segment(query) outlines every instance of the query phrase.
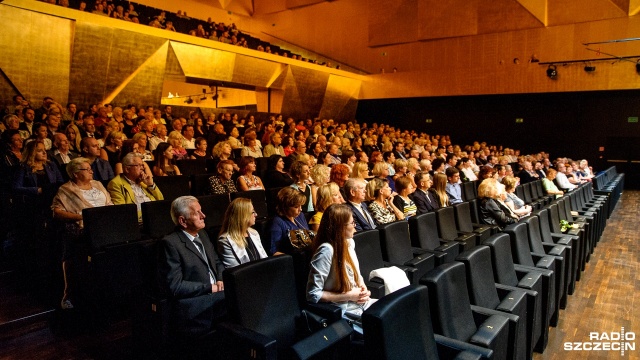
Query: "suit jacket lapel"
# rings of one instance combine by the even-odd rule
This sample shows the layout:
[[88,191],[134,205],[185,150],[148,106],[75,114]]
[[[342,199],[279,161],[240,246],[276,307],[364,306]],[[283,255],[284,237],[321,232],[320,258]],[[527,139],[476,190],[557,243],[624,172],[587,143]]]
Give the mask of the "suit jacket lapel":
[[[185,245],[187,249],[188,249],[195,254],[200,261],[206,265],[206,263],[200,252],[195,245],[184,233],[181,229],[176,230],[176,233],[177,231],[179,237]],[[207,257],[209,257],[209,255],[207,250],[204,251],[207,252]],[[206,245],[205,248],[206,250]]]

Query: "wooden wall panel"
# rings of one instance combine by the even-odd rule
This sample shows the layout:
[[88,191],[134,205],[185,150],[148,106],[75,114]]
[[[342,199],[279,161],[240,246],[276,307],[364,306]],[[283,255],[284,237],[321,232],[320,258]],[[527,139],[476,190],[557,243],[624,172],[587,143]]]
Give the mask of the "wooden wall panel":
[[478,34],[510,31],[523,29],[536,28],[544,24],[517,2],[510,0],[495,0],[488,2],[482,2],[478,7]]
[[552,25],[569,24],[590,21],[614,18],[619,17],[626,17],[627,13],[621,9],[609,0],[554,0],[548,4],[548,25]]
[[372,0],[370,6],[368,13],[369,22],[369,46],[374,46],[385,45],[409,42],[415,42],[418,38],[418,0],[398,0],[394,1],[384,0]]
[[546,26],[547,24],[547,8],[548,0],[517,0],[517,2],[525,8],[543,24]]
[[477,34],[478,26],[478,18],[477,16],[479,0],[451,0],[447,1],[435,0],[425,0],[419,2],[418,10],[419,28],[419,38],[423,40],[453,37]]
[[354,118],[357,105],[357,98],[360,88],[360,81],[356,81],[340,76],[331,75],[328,81],[324,98],[319,116],[321,118],[341,120],[346,120]]

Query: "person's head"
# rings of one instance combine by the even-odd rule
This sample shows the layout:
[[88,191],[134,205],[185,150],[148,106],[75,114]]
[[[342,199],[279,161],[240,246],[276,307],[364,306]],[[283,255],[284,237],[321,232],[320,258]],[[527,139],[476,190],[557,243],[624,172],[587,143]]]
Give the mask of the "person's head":
[[190,140],[194,137],[195,133],[194,126],[192,125],[185,125],[183,128],[182,132],[184,137],[189,140]]
[[41,164],[47,162],[47,155],[44,143],[39,140],[32,140],[25,145],[22,156],[22,162],[26,164],[31,167],[35,171],[35,164]]
[[295,146],[295,151],[299,154],[304,154],[306,151],[306,145],[304,141],[296,141]]
[[310,173],[310,178],[314,181],[315,185],[319,187],[329,182],[330,178],[330,173],[331,169],[327,166],[322,164],[318,164],[311,168]]
[[390,164],[393,164],[395,161],[395,156],[393,152],[389,151],[385,151],[384,153],[383,151],[383,160],[386,162]]
[[555,169],[551,168],[548,168],[546,172],[546,178],[551,181],[555,180],[556,176],[557,176],[557,172]]
[[23,146],[23,139],[20,134],[19,130],[8,129],[10,130],[5,130],[2,134],[2,142],[8,145],[13,151],[22,150]]
[[454,184],[458,183],[460,179],[460,175],[458,169],[452,166],[445,170],[445,174],[449,183]]
[[368,182],[366,186],[367,198],[370,199],[379,199],[383,200],[389,197],[392,192],[387,179],[373,178]]
[[495,173],[492,167],[485,165],[480,168],[478,175],[478,179],[481,180],[488,178],[492,178],[493,177]]
[[480,184],[478,188],[478,197],[482,199],[483,198],[498,199],[499,194],[498,187],[498,181],[493,178],[488,178],[483,180]]
[[123,141],[123,143],[120,154],[120,160],[127,154],[131,152],[138,153],[139,153],[139,147],[138,143],[133,140],[129,139]]
[[86,137],[81,140],[81,151],[83,156],[92,160],[100,156],[100,149],[98,141],[94,138]]
[[447,178],[445,174],[439,173],[435,173],[433,177],[433,183],[432,187],[437,191],[440,191],[445,192],[446,188]]
[[205,152],[207,148],[208,144],[206,139],[203,137],[197,137],[195,141],[195,146],[197,150]]
[[395,180],[395,184],[396,192],[401,195],[405,196],[413,192],[414,189],[413,184],[410,178],[405,176],[406,177],[400,177]]
[[144,173],[144,169],[142,157],[138,153],[130,152],[123,157],[122,162],[123,170],[123,174],[130,180],[134,181],[138,181]]
[[174,156],[173,151],[173,147],[168,143],[163,142],[159,143],[155,151],[155,162],[156,166],[158,166],[163,169],[164,166],[168,164],[173,164],[173,160]]
[[148,139],[145,133],[136,133],[131,139],[138,143],[140,150],[140,152],[144,152],[146,149]]
[[445,160],[439,157],[438,157],[432,161],[432,168],[434,172],[440,173],[444,173],[445,164]]
[[420,164],[418,159],[412,157],[407,160],[407,168],[408,172],[410,172],[414,173],[420,170],[421,169]]
[[372,175],[378,178],[385,179],[389,176],[389,166],[387,163],[383,162],[377,162],[373,167],[372,171]]
[[295,218],[302,212],[301,206],[305,203],[307,199],[304,193],[298,190],[291,187],[284,187],[278,192],[277,197],[278,202],[276,208],[278,214],[285,217],[290,218]]
[[365,182],[361,179],[355,178],[351,178],[346,181],[344,186],[346,195],[349,201],[359,204],[366,199]]
[[167,136],[167,129],[166,125],[162,124],[158,124],[156,128],[157,135],[161,137],[163,137]]
[[241,157],[238,163],[239,171],[241,175],[245,175],[249,173],[254,173],[256,170],[256,165],[255,160],[256,159],[251,156],[245,156]]
[[91,166],[91,161],[88,159],[83,157],[79,157],[71,160],[66,166],[66,171],[68,175],[70,180],[76,183],[79,182],[87,182],[93,179],[93,172]]
[[57,149],[61,152],[66,153],[69,149],[69,142],[65,134],[63,133],[56,133],[54,136],[54,142],[53,142],[56,149]]
[[297,161],[293,162],[290,168],[290,172],[293,179],[297,182],[303,181],[308,179],[310,175],[308,163],[307,163],[300,161]]
[[353,166],[351,177],[365,179],[369,177],[369,173],[368,164],[364,162],[356,162]]
[[284,167],[284,161],[281,155],[274,154],[269,157],[268,162],[268,169],[271,170],[283,171]]
[[512,176],[506,176],[502,179],[502,183],[505,187],[506,192],[510,193],[514,192],[517,185],[517,179]]
[[7,129],[17,130],[19,127],[20,120],[19,119],[16,115],[11,114],[9,115],[4,116],[3,121],[5,124]]
[[196,197],[192,196],[180,196],[172,202],[170,211],[171,217],[175,225],[178,226],[187,232],[192,235],[196,235],[200,230],[204,229],[205,225],[204,219],[206,218]]
[[219,175],[220,178],[225,182],[230,180],[233,174],[234,169],[233,168],[234,163],[230,160],[223,160],[217,163],[217,171]]
[[318,188],[317,193],[316,205],[315,207],[317,211],[324,212],[330,205],[335,204],[340,204],[344,203],[339,187],[334,183],[328,183],[323,185]]
[[333,249],[333,255],[332,264],[342,264],[335,267],[336,273],[336,282],[334,288],[329,290],[341,293],[347,292],[353,288],[348,274],[347,267],[353,269],[349,272],[353,274],[357,284],[360,280],[355,265],[349,254],[348,248],[349,244],[347,240],[352,238],[355,232],[355,225],[351,211],[348,206],[336,204],[330,206],[324,211],[321,222],[318,229],[318,233],[314,240],[313,249],[314,253],[322,243],[330,243]]
[[24,107],[26,108],[23,108],[23,117],[25,122],[28,123],[33,123],[35,119],[35,112],[32,108],[28,107]]
[[345,164],[336,164],[331,168],[330,175],[330,181],[336,183],[340,187],[345,186],[345,182],[349,179],[350,168]]
[[227,141],[221,141],[216,144],[212,150],[212,155],[217,158],[227,158],[231,156],[232,150],[230,143]]
[[396,159],[394,163],[394,168],[396,172],[397,173],[399,173],[403,174],[407,172],[407,167],[408,163],[407,160],[401,159]]
[[220,234],[228,233],[230,238],[239,246],[242,248],[246,247],[245,235],[248,229],[254,225],[255,225],[256,215],[257,215],[250,199],[244,198],[237,198],[231,202],[231,203],[227,208],[224,216]]
[[270,135],[270,140],[272,145],[276,147],[280,145],[282,142],[282,137],[280,133],[279,132],[275,132]]
[[358,161],[355,154],[353,150],[349,149],[343,149],[341,154],[340,157],[342,163],[350,163],[352,164]]
[[42,123],[35,123],[32,128],[33,133],[37,139],[43,140],[44,139],[48,137],[48,128],[46,124]]
[[105,141],[106,146],[107,145],[113,145],[119,148],[122,146],[122,143],[125,136],[123,132],[117,131],[111,131],[107,137]]
[[415,174],[414,180],[418,189],[420,189],[424,191],[428,190],[433,184],[433,180],[431,176],[428,172],[427,172],[422,171]]

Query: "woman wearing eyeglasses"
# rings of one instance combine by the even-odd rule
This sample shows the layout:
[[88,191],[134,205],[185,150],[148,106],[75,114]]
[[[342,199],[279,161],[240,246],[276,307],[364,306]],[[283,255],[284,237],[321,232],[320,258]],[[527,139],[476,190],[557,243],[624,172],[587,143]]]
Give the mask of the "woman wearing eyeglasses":
[[64,229],[62,237],[62,266],[65,284],[61,305],[62,309],[72,309],[71,290],[75,286],[69,286],[69,282],[73,285],[74,276],[68,276],[74,273],[70,269],[72,265],[71,261],[75,250],[74,245],[81,240],[83,225],[82,210],[86,208],[113,205],[110,195],[101,182],[93,180],[93,173],[91,169],[90,159],[80,157],[74,159],[65,167],[71,181],[62,185],[54,198],[52,207],[54,218],[64,223]]
[[355,231],[355,223],[350,208],[342,204],[336,204],[328,207],[325,211],[313,244],[313,256],[307,284],[307,300],[314,303],[323,302],[329,302],[338,305],[343,311],[343,317],[358,319],[364,310],[373,302],[370,298],[371,293],[367,288],[360,273],[358,260],[356,256],[353,238]]
[[260,236],[257,231],[251,227],[255,225],[256,213],[250,199],[242,198],[236,198],[229,206],[226,211],[218,240],[218,252],[221,256],[224,267],[228,268],[267,257],[267,255],[262,245]]

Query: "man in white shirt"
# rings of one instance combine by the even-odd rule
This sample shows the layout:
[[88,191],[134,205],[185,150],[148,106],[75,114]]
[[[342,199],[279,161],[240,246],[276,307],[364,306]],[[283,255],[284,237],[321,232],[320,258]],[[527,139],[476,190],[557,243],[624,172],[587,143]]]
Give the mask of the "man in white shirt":
[[565,176],[566,169],[565,164],[561,162],[560,161],[557,165],[557,167],[558,173],[557,173],[555,181],[559,188],[562,189],[567,189],[572,190],[576,188],[576,185],[572,184],[568,181],[566,174]]
[[184,138],[183,143],[184,148],[187,149],[195,149],[195,139],[194,137],[195,133],[193,125],[184,125],[182,133]]
[[149,147],[151,151],[154,151],[160,143],[164,142],[168,142],[167,129],[166,125],[160,124],[161,125],[157,125],[156,129],[157,135],[149,139]]

